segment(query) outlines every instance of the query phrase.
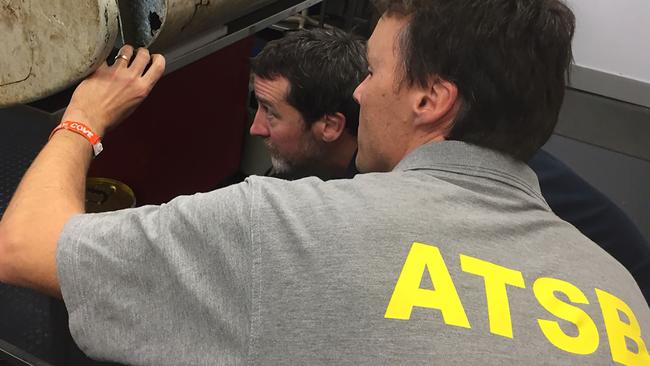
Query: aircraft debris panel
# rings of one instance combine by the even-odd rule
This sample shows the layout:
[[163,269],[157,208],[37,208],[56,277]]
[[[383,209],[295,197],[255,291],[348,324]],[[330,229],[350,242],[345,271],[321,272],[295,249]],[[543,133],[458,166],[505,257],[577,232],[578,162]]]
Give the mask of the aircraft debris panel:
[[188,38],[208,29],[218,27],[274,1],[272,0],[142,0],[137,1],[129,0],[119,2],[123,15],[122,19],[125,32],[126,42],[142,46],[146,46],[155,51],[163,51],[171,45]]
[[227,30],[227,23],[278,0],[46,0],[0,0],[0,42],[3,46],[3,52],[0,56],[0,108],[27,103],[52,95],[77,83],[95,70],[115,48],[118,37],[130,44],[149,47],[154,52],[164,52],[212,29]]
[[115,0],[0,0],[0,42],[2,49],[0,56],[0,107],[33,101],[55,93],[84,78],[93,71],[104,61],[111,51],[118,33],[118,20],[119,10]]

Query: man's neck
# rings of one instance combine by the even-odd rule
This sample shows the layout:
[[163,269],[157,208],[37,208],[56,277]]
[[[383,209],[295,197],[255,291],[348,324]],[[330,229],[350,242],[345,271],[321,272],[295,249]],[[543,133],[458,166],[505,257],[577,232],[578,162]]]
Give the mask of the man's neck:
[[350,178],[354,175],[355,169],[351,173],[351,163],[354,167],[354,160],[357,150],[357,146],[356,137],[346,134],[336,142],[336,146],[332,146],[329,155],[332,158],[328,159],[330,164],[325,167],[326,173],[329,173],[329,179]]
[[322,155],[310,162],[305,162],[305,166],[295,168],[292,172],[286,173],[278,173],[271,169],[266,175],[288,180],[294,180],[312,176],[315,176],[323,180],[351,178],[357,173],[354,163],[354,159],[356,155],[357,147],[356,138],[346,134],[334,143],[328,144],[321,152]]

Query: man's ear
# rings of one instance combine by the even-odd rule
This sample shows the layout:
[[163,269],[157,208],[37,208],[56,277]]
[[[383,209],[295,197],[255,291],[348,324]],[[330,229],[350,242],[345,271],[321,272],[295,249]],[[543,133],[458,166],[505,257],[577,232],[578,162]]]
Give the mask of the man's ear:
[[[427,88],[420,89],[416,93],[415,103],[414,108],[416,125],[438,125],[445,128],[453,121],[458,109],[457,105],[459,101],[458,94],[458,88],[454,83],[438,78],[431,82]],[[445,126],[440,125],[441,123]]]
[[318,140],[329,143],[337,141],[345,131],[346,121],[346,117],[342,113],[338,112],[331,115],[326,115],[312,125],[312,131]]

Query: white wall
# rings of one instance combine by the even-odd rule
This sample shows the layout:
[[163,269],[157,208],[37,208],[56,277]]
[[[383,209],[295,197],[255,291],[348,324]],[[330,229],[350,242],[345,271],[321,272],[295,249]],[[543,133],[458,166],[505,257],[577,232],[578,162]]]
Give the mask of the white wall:
[[574,57],[577,65],[591,69],[601,71],[650,84],[650,0],[566,0],[567,4],[573,9],[577,19],[577,29],[574,41]]

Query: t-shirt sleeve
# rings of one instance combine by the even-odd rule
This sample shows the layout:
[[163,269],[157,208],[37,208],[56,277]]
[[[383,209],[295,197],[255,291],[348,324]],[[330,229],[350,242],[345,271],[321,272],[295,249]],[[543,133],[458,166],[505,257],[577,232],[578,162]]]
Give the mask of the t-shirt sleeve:
[[251,202],[250,183],[244,183],[209,193],[178,198],[163,206],[149,206],[110,213],[78,215],[66,224],[58,243],[57,258],[59,282],[68,311],[71,333],[82,350],[93,358],[131,364],[177,365],[240,364],[246,358],[251,318],[251,273],[253,260],[250,230]]

